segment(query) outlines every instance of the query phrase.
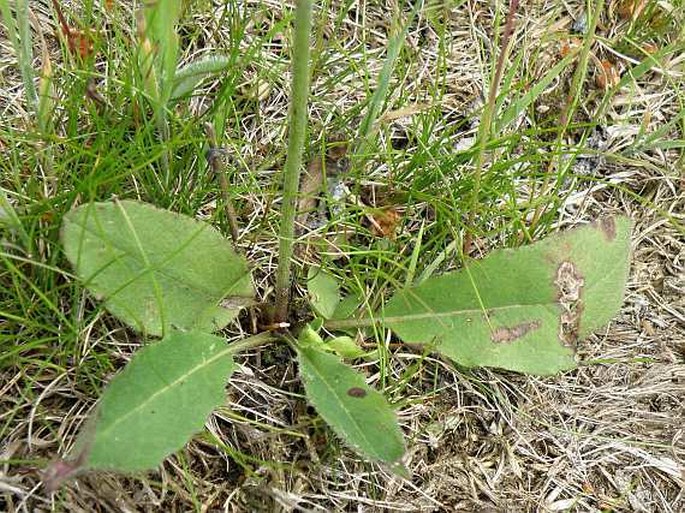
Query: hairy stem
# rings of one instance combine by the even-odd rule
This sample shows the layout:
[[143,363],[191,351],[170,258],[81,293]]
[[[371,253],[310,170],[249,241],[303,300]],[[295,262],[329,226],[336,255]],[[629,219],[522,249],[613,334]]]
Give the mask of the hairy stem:
[[383,319],[379,318],[368,318],[353,319],[327,320],[324,324],[325,328],[332,331],[336,330],[354,328],[358,328],[369,327],[382,322]]
[[309,43],[312,21],[312,0],[298,0],[296,6],[296,15],[294,33],[292,90],[289,114],[289,138],[284,173],[283,198],[279,239],[279,259],[276,280],[275,322],[283,322],[287,317],[290,292],[291,268],[294,246],[294,225],[303,151],[307,125],[307,104],[309,92],[309,64],[310,50]]
[[271,332],[263,332],[258,334],[232,343],[227,347],[226,352],[232,355],[234,355],[246,350],[254,348],[276,340],[279,340],[281,337]]

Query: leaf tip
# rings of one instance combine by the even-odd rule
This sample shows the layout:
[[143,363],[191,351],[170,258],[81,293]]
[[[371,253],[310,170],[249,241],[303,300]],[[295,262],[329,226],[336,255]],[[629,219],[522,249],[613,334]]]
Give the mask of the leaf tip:
[[87,453],[83,452],[76,458],[71,460],[63,459],[55,460],[46,467],[41,474],[41,479],[46,492],[49,494],[56,492],[64,483],[64,482],[80,473],[83,469]]
[[390,464],[390,470],[396,475],[402,478],[408,480],[412,478],[411,473],[408,469],[406,465],[400,461]]

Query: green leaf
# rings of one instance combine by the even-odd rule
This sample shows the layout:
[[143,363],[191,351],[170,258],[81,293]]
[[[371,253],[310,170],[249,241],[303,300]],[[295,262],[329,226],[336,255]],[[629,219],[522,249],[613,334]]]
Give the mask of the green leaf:
[[343,358],[349,358],[368,357],[373,355],[377,351],[373,351],[368,353],[358,346],[353,338],[348,336],[341,336],[330,338],[324,341],[318,331],[319,327],[315,327],[316,321],[321,319],[316,319],[311,323],[307,324],[301,329],[298,339],[298,345],[301,347],[305,346],[323,351],[334,353]]
[[310,267],[308,274],[308,288],[311,304],[317,314],[326,319],[330,319],[333,315],[340,300],[338,280],[318,267]]
[[332,315],[331,319],[341,320],[350,318],[355,315],[364,303],[364,299],[359,293],[351,293],[343,298],[337,305]]
[[346,336],[339,336],[326,340],[322,347],[322,349],[333,352],[341,357],[350,359],[357,358],[364,356],[367,354],[355,341],[352,337]]
[[174,85],[170,99],[174,100],[193,92],[200,82],[209,77],[223,71],[229,66],[231,61],[228,57],[222,56],[212,55],[193,61],[177,70],[174,79]]
[[168,455],[180,449],[194,433],[200,431],[212,410],[225,401],[225,383],[235,367],[224,340],[212,335],[196,332],[173,332],[161,341],[141,349],[121,373],[114,378],[103,394],[90,427],[83,432],[82,446],[86,452],[85,467],[126,471],[153,469]]
[[407,19],[401,27],[396,24],[391,24],[394,33],[388,43],[385,60],[377,81],[377,87],[370,99],[367,111],[360,124],[356,139],[359,141],[356,148],[351,153],[351,160],[356,161],[359,157],[369,153],[369,148],[374,127],[384,103],[387,101],[388,92],[395,65],[415,17],[420,12],[423,2],[416,2]]
[[20,236],[27,249],[31,247],[32,240],[28,233],[25,229],[15,208],[14,208],[6,194],[4,189],[0,188],[0,228],[5,228],[17,235]]
[[428,279],[419,286],[401,291],[394,296],[385,308],[382,321],[406,342],[430,344],[439,352],[463,366],[488,366],[539,374],[551,374],[575,367],[575,345],[577,341],[609,322],[621,306],[627,276],[630,244],[630,221],[625,218],[609,218],[592,225],[570,230],[526,247],[496,251],[484,259],[470,263],[465,270]]
[[324,344],[322,337],[319,335],[318,330],[313,327],[312,324],[306,324],[301,330],[299,334],[298,343],[301,346],[313,347],[315,348],[320,347]]
[[321,416],[341,438],[366,457],[396,465],[404,453],[403,437],[395,414],[383,395],[368,386],[363,376],[339,361],[337,357],[319,350],[309,344],[297,348],[300,372],[308,398]]
[[97,297],[103,299],[108,310],[134,328],[155,335],[166,333],[170,327],[211,331],[220,329],[236,316],[241,308],[251,303],[254,293],[245,261],[234,252],[229,242],[217,231],[208,225],[189,217],[158,209],[148,204],[132,201],[87,204],[69,212],[64,219],[62,237],[66,255],[85,284]]
[[[0,0],[0,10],[3,20],[3,28],[7,33],[17,59],[24,87],[24,92],[29,107],[35,111],[37,106],[38,96],[34,81],[35,72],[33,66],[33,53],[31,23],[31,14],[28,0],[17,0],[13,2],[6,0]],[[14,9],[16,17],[12,16],[12,8]]]

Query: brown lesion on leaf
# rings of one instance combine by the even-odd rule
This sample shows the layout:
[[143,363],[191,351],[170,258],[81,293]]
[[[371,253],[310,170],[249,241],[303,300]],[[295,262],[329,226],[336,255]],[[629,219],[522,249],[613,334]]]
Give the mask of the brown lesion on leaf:
[[538,319],[533,321],[525,322],[509,327],[499,327],[493,330],[491,334],[491,340],[496,343],[509,343],[521,338],[530,332],[541,327],[541,323]]
[[353,387],[349,389],[348,388],[347,394],[352,397],[359,398],[365,397],[367,394],[366,390],[362,388],[358,387]]
[[615,239],[617,231],[616,222],[613,217],[606,217],[600,219],[596,222],[595,226],[599,228],[605,237],[608,242],[612,242]]
[[560,317],[559,338],[566,347],[575,347],[579,337],[580,323],[583,311],[582,291],[584,284],[584,278],[580,273],[574,263],[569,261],[564,261],[559,266],[556,273],[554,284],[556,285],[558,292],[557,300],[561,307],[562,311]]

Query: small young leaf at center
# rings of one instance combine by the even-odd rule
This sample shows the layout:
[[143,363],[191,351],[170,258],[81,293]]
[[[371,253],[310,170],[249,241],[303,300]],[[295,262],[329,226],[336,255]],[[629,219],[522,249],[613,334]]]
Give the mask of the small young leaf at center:
[[353,338],[348,336],[339,336],[327,339],[322,348],[337,354],[343,358],[358,358],[366,355],[368,353],[359,346]]

